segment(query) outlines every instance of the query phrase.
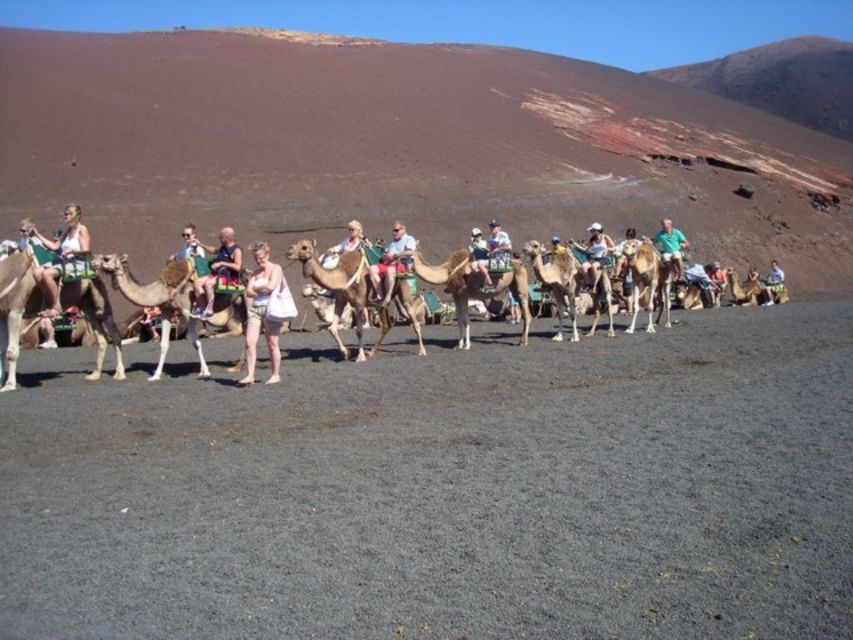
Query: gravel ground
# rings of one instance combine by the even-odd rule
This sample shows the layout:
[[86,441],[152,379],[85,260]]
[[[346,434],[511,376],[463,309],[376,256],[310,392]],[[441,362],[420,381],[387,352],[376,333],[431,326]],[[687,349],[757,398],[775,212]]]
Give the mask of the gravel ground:
[[85,382],[83,375],[95,356],[91,347],[22,354],[19,391],[0,396],[0,567],[0,637],[17,639],[334,638],[853,638],[853,372],[853,299],[811,301],[767,308],[674,313],[679,323],[671,330],[555,344],[552,320],[535,321],[528,348],[515,347],[515,327],[477,321],[472,352],[455,352],[456,327],[426,328],[427,358],[419,358],[410,328],[395,328],[378,358],[363,364],[335,362],[330,338],[321,333],[285,335],[284,384],[237,389],[223,367],[240,353],[239,340],[205,341],[214,379],[200,382],[190,344],[174,345],[161,383],[145,382],[157,361],[154,345],[127,347],[128,381]]

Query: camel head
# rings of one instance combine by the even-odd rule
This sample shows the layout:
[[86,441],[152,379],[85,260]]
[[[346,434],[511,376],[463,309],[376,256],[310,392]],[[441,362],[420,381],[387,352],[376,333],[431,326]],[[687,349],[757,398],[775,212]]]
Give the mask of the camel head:
[[534,260],[536,257],[541,255],[542,245],[539,241],[531,240],[526,242],[523,250],[525,255]]
[[307,282],[303,285],[302,292],[303,297],[310,298],[316,298],[319,294],[320,287],[315,283],[311,282]]
[[642,245],[641,241],[634,239],[626,240],[622,246],[622,255],[629,260],[635,257],[639,252]]
[[316,259],[316,240],[302,239],[291,246],[286,253],[286,257],[290,260],[297,260],[304,263],[312,259],[312,258]]
[[759,278],[759,273],[754,267],[750,267],[747,276],[747,282],[758,282]]
[[121,255],[117,254],[97,254],[92,256],[91,262],[92,268],[96,271],[102,271],[113,274],[128,270],[127,267],[128,256],[125,254]]

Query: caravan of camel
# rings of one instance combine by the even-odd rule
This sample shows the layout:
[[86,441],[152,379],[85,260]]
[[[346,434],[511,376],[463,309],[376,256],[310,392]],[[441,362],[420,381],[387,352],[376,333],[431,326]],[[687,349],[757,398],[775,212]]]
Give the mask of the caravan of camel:
[[[539,241],[526,242],[522,253],[510,254],[500,268],[485,272],[470,249],[455,250],[440,264],[426,264],[419,248],[409,251],[411,271],[385,281],[391,288],[386,300],[376,299],[382,286],[374,276],[365,244],[353,251],[342,252],[333,267],[323,263],[314,240],[302,239],[292,245],[285,254],[290,262],[300,262],[305,280],[304,295],[312,297],[317,315],[324,320],[344,361],[351,357],[339,331],[353,322],[358,342],[356,360],[361,362],[375,355],[392,325],[388,302],[394,302],[417,336],[419,357],[426,355],[422,332],[427,312],[423,297],[414,295],[408,281],[416,277],[429,285],[442,286],[452,297],[459,332],[458,349],[467,350],[471,348],[469,305],[471,301],[491,301],[508,292],[521,309],[519,346],[527,345],[532,318],[530,291],[548,294],[555,308],[558,326],[554,341],[564,341],[564,318],[571,318],[571,342],[579,341],[576,303],[583,294],[592,298],[593,322],[586,335],[594,337],[603,311],[607,313],[607,337],[615,336],[613,316],[616,306],[612,284],[620,279],[602,269],[591,283],[578,256],[571,251],[547,254]],[[248,307],[252,304],[242,295],[216,295],[211,311],[202,315],[194,311],[197,295],[197,260],[172,260],[155,282],[141,284],[132,277],[126,255],[91,255],[91,278],[66,281],[59,277],[59,307],[77,307],[92,329],[98,347],[94,370],[86,379],[99,380],[109,342],[116,351],[115,380],[125,379],[121,337],[115,324],[109,298],[107,282],[134,306],[159,309],[162,320],[159,361],[150,381],[161,379],[174,320],[185,326],[200,363],[199,378],[211,376],[203,351],[198,328],[205,323],[224,336],[245,334]],[[0,260],[0,344],[2,348],[1,391],[16,389],[16,371],[21,335],[43,319],[45,302],[39,286],[38,263],[28,247]],[[624,333],[634,333],[641,310],[647,315],[646,332],[654,333],[657,322],[671,328],[671,290],[676,281],[674,264],[665,262],[650,242],[631,239],[622,243],[619,249],[633,284],[630,323]],[[766,287],[752,269],[743,284],[734,270],[726,270],[726,284],[734,304],[749,305],[788,301],[784,287]],[[363,332],[368,308],[376,309],[381,332],[370,350],[365,354]],[[685,286],[680,296],[684,308],[692,308],[703,295],[701,286]],[[529,283],[528,262],[532,268],[536,284]],[[244,359],[240,363],[228,371],[239,371]]]

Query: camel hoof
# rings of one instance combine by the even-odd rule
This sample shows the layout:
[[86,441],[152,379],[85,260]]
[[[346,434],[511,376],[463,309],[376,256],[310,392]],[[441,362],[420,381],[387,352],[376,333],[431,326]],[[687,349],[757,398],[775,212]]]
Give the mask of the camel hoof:
[[98,372],[93,372],[85,376],[85,379],[91,381],[96,381],[100,379],[100,375],[102,375]]
[[649,326],[646,331],[648,333],[653,334],[657,332],[653,326]]
[[158,381],[162,378],[158,375],[153,375],[147,379],[150,382],[157,381]]
[[667,323],[666,325],[665,323],[665,328],[672,328],[672,324],[671,323]]
[[626,335],[627,334],[634,334],[635,330],[634,328],[629,328],[625,330]]
[[418,356],[425,356],[427,355],[426,350],[420,350],[418,354]]
[[562,334],[556,334],[552,339],[552,341],[559,342],[563,342],[564,338]]
[[610,338],[615,338],[616,336],[616,335],[615,331],[611,330],[609,332],[608,330],[607,337]]
[[0,393],[13,391],[17,389],[15,385],[9,385],[7,384],[0,388]]
[[118,373],[120,372],[116,372],[113,377],[114,380],[118,381],[122,381],[126,379],[126,376],[124,372]]
[[212,377],[209,371],[205,371],[200,373],[199,372],[198,378],[202,378],[204,379]]

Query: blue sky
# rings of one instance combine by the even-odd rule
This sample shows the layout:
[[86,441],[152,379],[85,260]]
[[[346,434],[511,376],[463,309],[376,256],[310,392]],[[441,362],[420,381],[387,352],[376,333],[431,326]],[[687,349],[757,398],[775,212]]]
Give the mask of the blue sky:
[[193,28],[248,26],[290,29],[377,38],[401,42],[452,42],[513,46],[612,65],[636,72],[704,61],[755,46],[800,35],[820,35],[853,42],[853,0],[680,0],[533,0],[525,1],[475,0],[403,0],[383,2],[376,0],[213,0],[209,1],[161,0],[0,0],[0,25],[51,30],[117,32],[170,29],[181,24]]

